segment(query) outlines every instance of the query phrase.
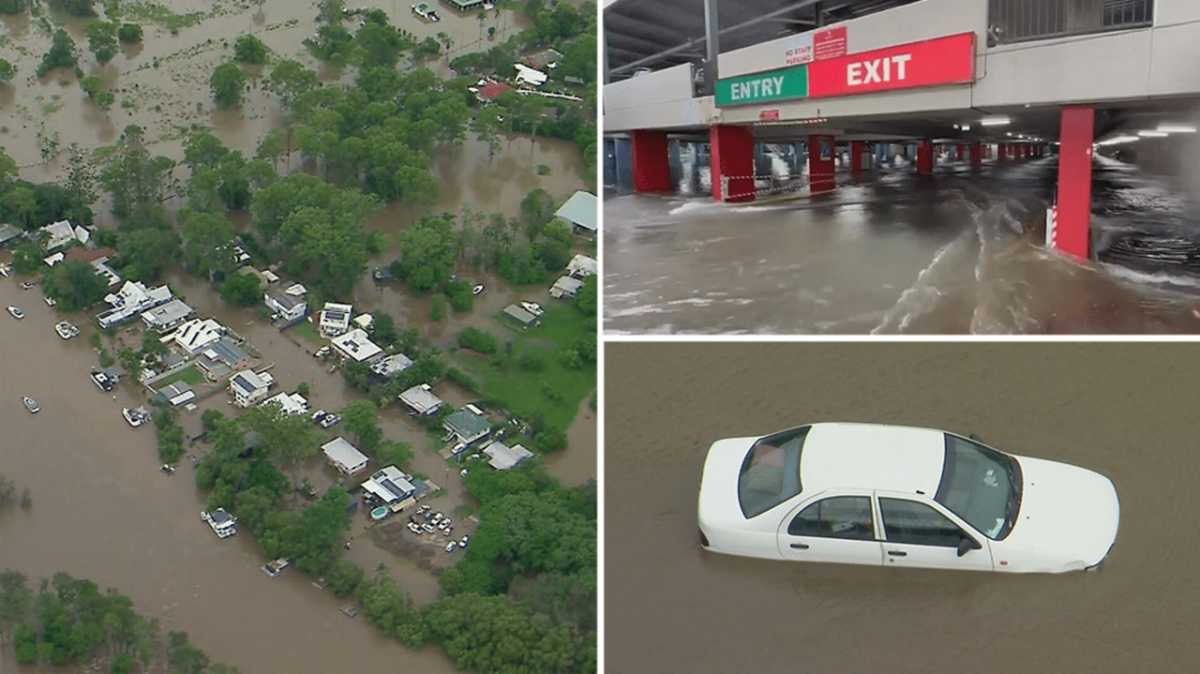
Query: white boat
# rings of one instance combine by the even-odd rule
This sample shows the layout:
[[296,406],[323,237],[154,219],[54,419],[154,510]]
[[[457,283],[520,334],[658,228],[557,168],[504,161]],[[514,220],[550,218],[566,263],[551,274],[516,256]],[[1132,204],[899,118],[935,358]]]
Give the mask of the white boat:
[[33,399],[27,396],[23,397],[23,404],[26,409],[31,413],[35,414],[40,411],[40,407],[37,402]]
[[280,575],[284,569],[289,566],[289,561],[285,558],[280,558],[269,562],[260,567],[268,576],[273,577]]
[[236,518],[222,508],[219,508],[211,512],[201,512],[202,519],[207,522],[217,536],[222,539],[235,535],[237,533]]
[[14,318],[19,320],[24,318],[25,314],[20,308],[15,306],[9,305],[7,308],[8,313]]
[[80,333],[79,329],[72,324],[66,321],[61,321],[54,326],[54,328],[56,333],[64,340],[68,340],[79,335]]
[[150,413],[142,406],[137,408],[122,408],[122,416],[132,428],[136,428],[141,426],[151,419]]

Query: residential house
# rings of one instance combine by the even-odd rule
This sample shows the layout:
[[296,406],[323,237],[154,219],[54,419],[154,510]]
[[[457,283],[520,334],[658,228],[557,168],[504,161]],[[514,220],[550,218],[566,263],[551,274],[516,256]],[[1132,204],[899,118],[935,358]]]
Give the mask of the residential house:
[[364,492],[370,495],[395,511],[400,510],[413,502],[417,491],[411,476],[404,473],[395,466],[388,466],[372,474],[370,478],[361,485]]
[[340,436],[321,446],[322,450],[331,465],[342,474],[348,476],[358,473],[366,467],[369,459],[350,443]]
[[180,381],[161,388],[157,391],[157,395],[168,403],[173,406],[180,406],[194,401],[196,397],[195,393],[191,386],[185,382]]
[[514,90],[511,86],[502,82],[489,82],[478,88],[476,95],[477,101],[484,104],[491,103],[505,93]]
[[264,304],[282,321],[289,323],[297,322],[307,316],[307,302],[303,294],[298,296],[284,292],[269,292],[264,294]]
[[484,7],[484,0],[442,0],[449,6],[456,11],[463,14],[476,11]]
[[503,311],[504,316],[505,316],[523,328],[535,327],[540,324],[541,320],[538,316],[517,305],[513,304],[506,307]]
[[584,286],[583,281],[570,276],[561,276],[553,285],[549,290],[549,294],[556,299],[571,299],[576,297],[579,291]]
[[73,227],[69,221],[59,221],[41,228],[37,231],[46,236],[45,248],[49,253],[76,243],[87,243],[90,239],[90,233],[84,227]]
[[433,393],[430,384],[422,384],[408,389],[399,395],[399,400],[411,409],[417,415],[428,415],[436,413],[445,402]]
[[235,373],[230,379],[229,388],[234,397],[234,403],[240,407],[247,408],[257,403],[265,398],[274,382],[273,377],[268,373],[257,374],[252,370],[246,370]]
[[326,303],[319,316],[319,331],[322,336],[330,338],[345,334],[349,329],[352,313],[352,305],[333,303]]
[[196,318],[181,324],[174,334],[172,339],[178,347],[188,354],[193,356],[217,341],[227,333],[227,329],[214,319],[202,319]]
[[254,360],[250,355],[229,336],[222,336],[214,342],[210,343],[195,355],[195,362],[205,374],[210,381],[220,381],[234,372],[249,368]]
[[413,365],[413,361],[403,354],[398,353],[384,357],[374,362],[371,366],[371,372],[380,377],[387,379],[399,374]]
[[508,470],[514,468],[527,459],[532,458],[534,454],[519,444],[510,447],[498,441],[494,441],[483,449],[483,454],[489,457],[489,465],[498,470]]
[[514,68],[517,72],[515,79],[518,85],[524,85],[532,87],[540,87],[549,79],[546,73],[519,63],[514,63]]
[[574,233],[591,238],[595,238],[598,228],[598,203],[595,195],[584,191],[577,191],[556,211],[555,216],[570,224]]
[[148,329],[163,334],[177,327],[193,314],[193,310],[189,305],[178,299],[174,299],[141,314],[142,320]]
[[259,406],[278,405],[282,412],[287,415],[294,416],[302,415],[307,413],[309,408],[307,400],[298,393],[280,393],[262,402]]
[[127,281],[118,292],[107,295],[105,299],[111,308],[97,315],[97,322],[103,330],[120,324],[173,299],[170,289],[165,285],[150,289],[140,282]]
[[581,254],[577,254],[572,258],[567,267],[567,273],[568,275],[581,280],[598,273],[598,264],[596,259]]
[[384,352],[381,348],[372,342],[364,330],[357,328],[333,338],[330,342],[336,351],[346,358],[358,362],[367,363],[379,357]]
[[11,224],[5,223],[0,223],[0,248],[12,244],[14,245],[23,235],[23,230]]
[[459,453],[478,440],[486,436],[491,431],[491,425],[480,409],[473,405],[468,404],[464,408],[449,415],[443,420],[443,427],[456,443],[454,453]]

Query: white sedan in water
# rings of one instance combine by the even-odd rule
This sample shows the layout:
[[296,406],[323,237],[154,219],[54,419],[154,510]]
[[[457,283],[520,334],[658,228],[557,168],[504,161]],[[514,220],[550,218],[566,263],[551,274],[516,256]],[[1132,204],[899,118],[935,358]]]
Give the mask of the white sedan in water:
[[698,511],[702,547],[715,552],[761,558],[887,566],[1015,572],[1064,572],[1097,568],[1110,552],[1118,532],[1119,502],[1113,482],[1096,472],[1062,463],[1007,454],[965,437],[933,429],[854,423],[816,423],[767,436],[719,440],[710,447],[702,475]]

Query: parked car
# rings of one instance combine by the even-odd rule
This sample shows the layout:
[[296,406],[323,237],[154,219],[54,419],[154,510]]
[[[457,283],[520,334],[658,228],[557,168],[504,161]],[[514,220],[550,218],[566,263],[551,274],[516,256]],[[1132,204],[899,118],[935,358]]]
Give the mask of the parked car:
[[323,428],[327,429],[332,427],[339,423],[342,419],[339,415],[332,413],[327,413],[318,423]]
[[20,284],[20,287],[24,290],[31,290],[36,285],[36,281],[25,281]]
[[407,526],[409,530],[416,534],[422,533],[422,527],[412,522],[410,522]]
[[37,414],[41,409],[37,401],[30,397],[26,396],[22,400],[23,406],[32,414]]
[[436,525],[445,517],[441,512],[437,512],[433,514],[430,520],[432,524]]
[[469,535],[463,535],[458,542],[458,547],[462,548],[466,548],[468,544],[469,540]]
[[1115,543],[1119,522],[1119,501],[1113,482],[1096,472],[1062,463],[1008,454],[970,438],[939,430],[873,424],[817,423],[762,437],[723,439],[710,446],[703,471],[698,504],[701,545],[714,552],[772,559],[1008,572],[1065,572],[1098,568]]
[[456,543],[452,541],[447,544],[445,550],[448,554],[449,553],[453,552],[456,548]]
[[8,313],[15,319],[20,320],[24,318],[25,314],[23,310],[18,307],[9,305],[7,308]]
[[319,349],[313,354],[315,358],[322,359],[328,356],[331,352],[331,347],[327,345]]
[[472,294],[478,296],[485,292],[486,288],[484,284],[475,284],[472,289]]
[[47,306],[51,307],[55,307],[57,303],[55,299],[51,297],[47,296],[48,297],[44,297],[44,301]]
[[421,526],[423,533],[433,533],[437,530],[431,524],[425,524]]

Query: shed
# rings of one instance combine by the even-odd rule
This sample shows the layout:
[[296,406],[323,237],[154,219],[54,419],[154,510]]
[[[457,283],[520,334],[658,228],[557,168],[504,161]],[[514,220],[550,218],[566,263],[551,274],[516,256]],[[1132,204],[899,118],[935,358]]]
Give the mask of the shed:
[[594,237],[598,229],[598,203],[595,195],[584,191],[577,191],[556,211],[555,216],[570,223],[576,233]]

